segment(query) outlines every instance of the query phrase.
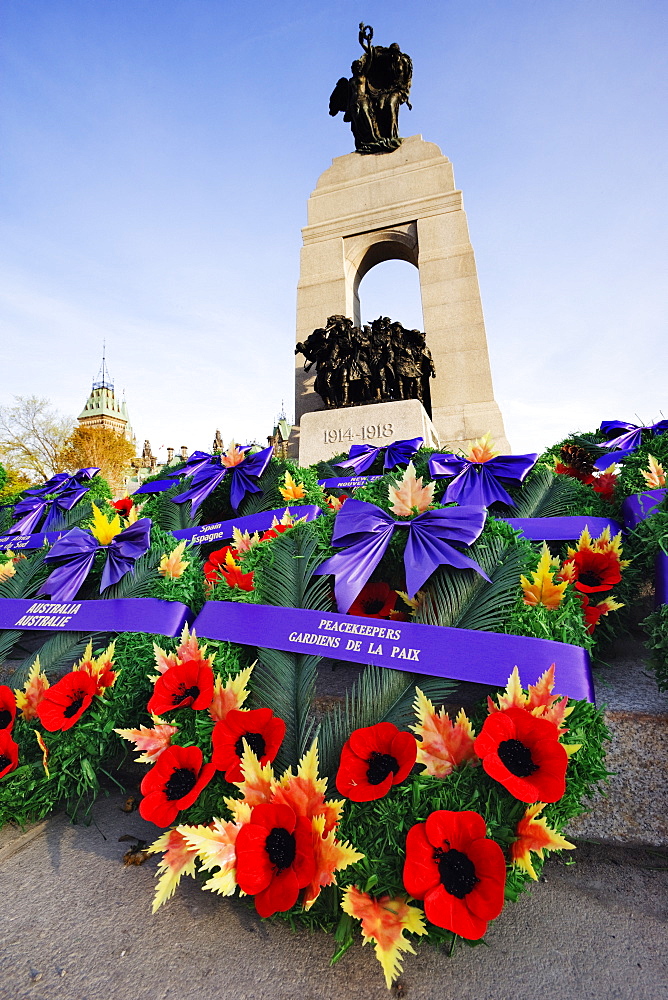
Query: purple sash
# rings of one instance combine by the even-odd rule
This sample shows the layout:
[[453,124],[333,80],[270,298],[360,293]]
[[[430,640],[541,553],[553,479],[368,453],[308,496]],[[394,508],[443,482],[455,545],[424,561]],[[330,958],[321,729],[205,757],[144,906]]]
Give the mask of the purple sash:
[[72,602],[48,602],[36,598],[31,600],[19,599],[0,599],[0,629],[18,629],[32,631],[130,632],[153,633],[169,636],[179,636],[184,625],[190,623],[195,615],[185,604],[149,598],[135,599],[131,598]]
[[619,533],[622,526],[612,519],[587,516],[564,516],[562,517],[534,518],[503,518],[504,521],[520,532],[528,539],[532,541],[564,541],[577,539],[586,527],[594,538],[599,535],[609,526],[612,535]]
[[536,683],[542,673],[554,663],[556,687],[559,693],[575,699],[595,700],[588,652],[584,648],[554,641],[473,630],[356,617],[326,612],[231,602],[208,602],[192,625],[201,637],[367,664],[503,687],[514,667],[518,666],[523,688]]

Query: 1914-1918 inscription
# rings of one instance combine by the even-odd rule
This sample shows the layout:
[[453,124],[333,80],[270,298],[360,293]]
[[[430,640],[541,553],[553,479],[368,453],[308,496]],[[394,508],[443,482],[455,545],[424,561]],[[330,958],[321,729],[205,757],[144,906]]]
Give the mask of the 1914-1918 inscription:
[[345,429],[341,428],[335,429],[328,429],[323,432],[324,436],[323,441],[325,444],[348,443],[354,443],[358,440],[365,442],[378,441],[391,438],[394,433],[394,429],[392,421],[381,424],[373,424],[363,425],[358,431],[350,427]]

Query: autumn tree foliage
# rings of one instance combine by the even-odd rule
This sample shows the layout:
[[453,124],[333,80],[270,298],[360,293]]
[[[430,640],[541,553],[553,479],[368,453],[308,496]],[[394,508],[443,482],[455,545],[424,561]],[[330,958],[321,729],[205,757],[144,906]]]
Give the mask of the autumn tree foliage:
[[114,487],[120,488],[123,484],[123,473],[129,466],[135,451],[134,446],[122,435],[110,429],[98,427],[78,427],[70,434],[62,453],[62,467],[70,472],[83,467],[98,466],[101,470],[101,475]]

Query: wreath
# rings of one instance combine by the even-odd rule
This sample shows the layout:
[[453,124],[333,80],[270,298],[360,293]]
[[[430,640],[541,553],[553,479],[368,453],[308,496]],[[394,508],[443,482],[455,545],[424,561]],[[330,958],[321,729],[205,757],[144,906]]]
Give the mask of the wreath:
[[[366,665],[343,703],[324,713],[315,688],[324,650],[291,651],[210,638],[194,624],[177,637],[139,632],[59,633],[29,654],[8,685],[0,687],[0,822],[36,820],[63,803],[74,816],[89,811],[103,776],[115,782],[129,740],[145,766],[140,813],[165,831],[144,853],[160,855],[154,910],[171,897],[183,875],[224,896],[240,892],[260,914],[334,934],[336,962],[358,933],[373,944],[388,986],[399,976],[403,956],[425,941],[449,946],[481,941],[489,924],[539,876],[547,852],[573,849],[562,832],[605,775],[603,714],[591,702],[559,694],[560,660],[524,688],[516,668],[497,686]],[[596,468],[605,452],[605,433],[575,436],[519,467],[496,462],[488,437],[476,442],[467,456],[441,455],[416,446],[393,466],[383,454],[372,456],[364,483],[348,468],[354,487],[323,488],[323,479],[346,479],[332,461],[307,470],[275,458],[246,466],[251,489],[241,497],[233,474],[254,452],[232,445],[223,456],[197,455],[174,469],[176,481],[115,504],[93,506],[68,524],[64,540],[78,538],[90,557],[72,601],[156,598],[188,607],[195,614],[218,601],[296,609],[376,623],[366,634],[389,635],[402,622],[541,640],[594,652],[627,626],[638,592],[652,577],[656,557],[666,550],[666,502],[623,538],[613,527],[644,468],[647,488],[662,490],[664,437],[642,427],[629,469]],[[20,554],[8,549],[0,559],[0,598],[30,599],[60,583],[62,540]],[[514,519],[582,517],[608,523],[599,532],[584,528],[569,542],[532,543]],[[118,580],[109,569],[109,550],[123,535],[134,544],[143,530],[145,549]],[[196,525],[237,520],[225,546],[189,544],[187,535]],[[665,605],[647,618],[650,641],[665,664]],[[384,542],[371,557],[360,538],[358,518],[369,518]],[[480,489],[482,478],[495,497],[477,508],[451,488]],[[3,658],[25,640],[25,631],[8,629],[0,634]],[[247,518],[260,513],[266,526],[251,530]]]

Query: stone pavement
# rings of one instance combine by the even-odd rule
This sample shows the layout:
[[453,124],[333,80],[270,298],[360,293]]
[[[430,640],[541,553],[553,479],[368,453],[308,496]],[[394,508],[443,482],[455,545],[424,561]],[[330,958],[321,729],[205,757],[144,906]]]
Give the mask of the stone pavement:
[[119,809],[124,797],[114,794],[97,802],[91,826],[73,825],[59,815],[23,833],[8,828],[0,832],[0,865],[3,906],[0,993],[2,1000],[298,1000],[401,997],[412,1000],[455,997],[459,1000],[588,1000],[661,1000],[668,997],[668,851],[586,843],[564,859],[552,858],[541,881],[516,904],[509,904],[487,934],[488,946],[459,948],[452,958],[429,946],[406,958],[400,990],[387,991],[371,946],[351,948],[334,968],[328,967],[334,941],[324,934],[293,933],[281,920],[261,922],[246,904],[204,892],[194,880],[184,878],[174,897],[153,917],[150,910],[157,857],[140,867],[123,867],[122,856],[128,845],[117,838],[128,833],[151,841],[159,831],[135,813],[127,815]]

